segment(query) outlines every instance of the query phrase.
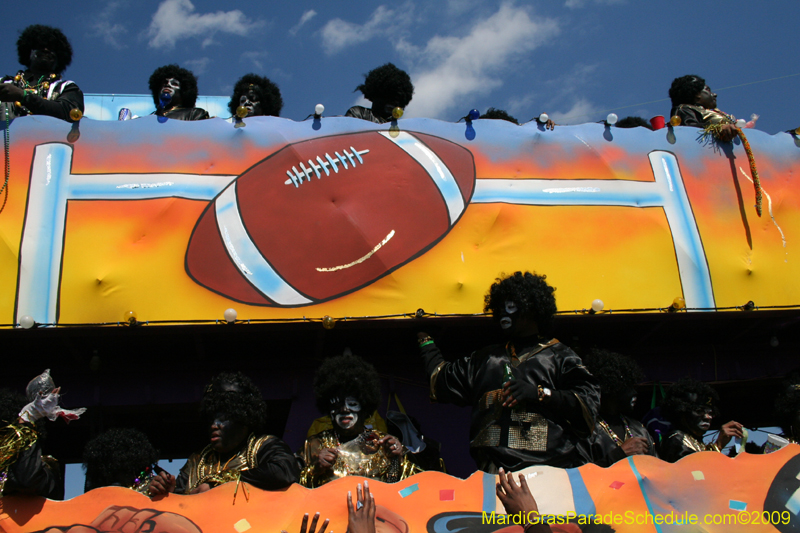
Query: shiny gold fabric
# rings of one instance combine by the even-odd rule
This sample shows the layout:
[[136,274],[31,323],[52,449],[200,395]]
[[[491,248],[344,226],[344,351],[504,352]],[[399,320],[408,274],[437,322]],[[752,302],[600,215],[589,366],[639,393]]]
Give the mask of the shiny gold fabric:
[[210,444],[203,449],[201,453],[189,458],[190,467],[186,491],[187,493],[204,483],[214,486],[231,481],[238,481],[242,471],[253,469],[257,467],[257,453],[262,444],[273,437],[269,435],[264,435],[260,437],[251,434],[245,447],[224,464],[222,464],[219,455]]
[[[390,454],[382,447],[374,448],[366,438],[370,433],[374,433],[379,439],[386,435],[380,432],[366,432],[348,442],[342,444],[333,430],[326,430],[307,439],[304,448],[304,459],[306,466],[301,472],[300,484],[309,488],[315,488],[335,479],[355,475],[391,483],[397,482],[423,470],[408,460],[405,456],[401,458]],[[328,449],[339,449],[339,454],[332,468],[324,471],[315,469],[320,451]]]
[[0,494],[2,494],[7,477],[7,470],[13,465],[20,453],[31,447],[38,440],[38,435],[35,429],[31,426],[24,424],[18,424],[14,423],[8,425],[0,430]]

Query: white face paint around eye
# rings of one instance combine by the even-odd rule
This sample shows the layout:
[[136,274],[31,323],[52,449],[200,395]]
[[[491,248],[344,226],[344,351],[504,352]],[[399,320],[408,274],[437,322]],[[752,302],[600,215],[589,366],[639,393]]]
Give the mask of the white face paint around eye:
[[360,412],[361,408],[360,402],[356,398],[352,397],[346,397],[345,400],[345,409],[354,412]]
[[512,314],[516,313],[518,309],[516,303],[513,301],[506,301],[505,304],[505,309],[508,314]]

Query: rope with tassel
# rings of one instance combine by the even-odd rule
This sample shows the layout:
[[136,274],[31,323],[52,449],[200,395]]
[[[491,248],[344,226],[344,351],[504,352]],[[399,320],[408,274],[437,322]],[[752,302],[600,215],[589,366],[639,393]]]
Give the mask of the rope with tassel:
[[[755,206],[758,216],[762,217],[762,189],[758,172],[754,156],[751,147],[743,130],[736,127],[736,132],[741,141],[747,155],[754,186],[756,203]],[[724,125],[734,123],[725,121],[727,122],[705,125],[704,130],[703,137],[710,135],[719,140],[720,131]]]

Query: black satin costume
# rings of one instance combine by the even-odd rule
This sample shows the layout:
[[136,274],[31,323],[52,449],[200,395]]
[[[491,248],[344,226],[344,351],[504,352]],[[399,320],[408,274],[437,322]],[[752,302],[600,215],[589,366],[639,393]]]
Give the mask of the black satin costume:
[[165,112],[161,109],[157,110],[155,114],[164,117],[177,120],[192,121],[209,119],[209,114],[205,109],[194,107],[196,108],[185,108],[175,107]]
[[[612,437],[601,424],[601,416],[598,417],[594,432],[590,438],[579,443],[580,450],[587,460],[602,467],[607,467],[627,457],[621,446]],[[609,429],[615,433],[622,442],[626,441],[626,423],[631,435],[627,438],[636,437],[646,438],[648,445],[647,454],[656,457],[655,445],[651,435],[639,421],[620,415],[622,424],[608,424]]]
[[257,437],[251,434],[238,451],[231,459],[223,463],[210,444],[199,453],[193,454],[182,468],[176,481],[175,493],[187,493],[206,482],[212,487],[230,481],[242,481],[264,490],[282,490],[299,480],[300,468],[288,445],[279,438],[268,435]]
[[[578,439],[589,437],[593,431],[600,398],[600,390],[595,379],[583,365],[579,356],[555,339],[538,344],[534,336],[525,348],[521,343],[526,340],[517,342],[517,357],[513,357],[513,344],[488,346],[454,362],[446,362],[434,343],[422,347],[421,352],[427,372],[431,379],[431,400],[473,407],[470,434],[470,452],[481,470],[495,473],[500,466],[509,472],[535,465],[547,465],[565,468],[575,467],[585,463],[577,447]],[[503,408],[499,397],[505,379],[506,364],[516,367],[532,385],[551,389],[553,396],[547,401],[535,401],[512,408]]]
[[375,115],[371,109],[366,108],[362,106],[353,106],[346,112],[345,116],[348,117],[356,118],[368,121],[375,123],[382,124],[390,121],[383,118]]
[[[51,116],[69,122],[73,122],[70,116],[70,110],[77,108],[83,113],[84,109],[84,99],[82,91],[73,81],[60,79],[60,76],[52,75],[56,78],[49,82],[49,87],[41,89],[40,94],[26,94],[19,102],[21,106],[17,106],[15,102],[0,102],[0,119],[5,120],[7,110],[9,119],[13,121],[14,118],[31,114]],[[26,77],[25,71],[19,71],[16,76],[5,76],[1,79],[2,83],[12,83],[24,89],[24,84],[14,81],[17,76]]]
[[11,461],[9,465],[0,472],[0,495],[7,496],[14,494],[32,494],[55,500],[64,500],[64,483],[58,463],[54,458],[42,454],[41,444],[38,433],[32,425],[27,423],[23,424],[14,423],[0,429],[0,438],[4,454],[10,451],[14,456],[5,458]]
[[681,125],[688,126],[698,127],[702,128],[710,124],[718,124],[733,123],[737,120],[731,115],[729,115],[716,109],[707,109],[697,105],[686,104],[683,104],[671,109],[671,116],[678,116],[681,120]]
[[672,430],[668,435],[661,443],[658,450],[658,456],[665,461],[673,463],[686,456],[699,451],[720,451],[719,446],[715,443],[705,444],[693,436],[680,430]]

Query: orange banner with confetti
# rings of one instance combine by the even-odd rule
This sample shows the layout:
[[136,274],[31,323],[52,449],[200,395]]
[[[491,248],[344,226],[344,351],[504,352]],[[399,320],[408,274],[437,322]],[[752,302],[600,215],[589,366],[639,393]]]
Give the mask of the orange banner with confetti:
[[[695,453],[672,465],[649,456],[634,456],[605,469],[592,465],[570,470],[536,466],[522,471],[539,507],[540,515],[506,515],[495,491],[496,477],[479,471],[464,481],[435,471],[418,474],[396,484],[368,481],[377,506],[376,533],[490,533],[495,532],[520,533],[526,521],[545,521],[556,532],[602,531],[611,532],[638,532],[703,531],[709,532],[796,531],[800,524],[800,447],[793,444],[775,453],[763,455],[742,454],[732,459],[715,452]],[[154,501],[129,489],[112,487],[97,489],[68,501],[58,502],[32,497],[8,497],[1,500],[0,529],[3,533],[83,533],[104,532],[137,533],[202,533],[279,531],[298,532],[304,515],[319,512],[322,520],[330,519],[329,531],[347,531],[347,491],[356,499],[357,485],[364,482],[364,477],[342,478],[314,490],[294,485],[284,492],[268,492],[231,482],[201,494],[189,496],[173,495]]]
[[597,124],[561,127],[549,132],[535,123],[520,126],[490,119],[458,124],[416,118],[382,126],[344,117],[298,122],[272,117],[253,117],[240,129],[221,119],[190,123],[151,117],[121,122],[83,120],[74,126],[45,116],[17,118],[10,126],[8,199],[0,216],[0,324],[115,324],[134,313],[140,322],[222,321],[225,310],[233,309],[238,320],[404,316],[419,309],[442,315],[481,313],[484,291],[500,273],[526,269],[549,275],[561,311],[581,310],[602,299],[605,311],[656,309],[676,304],[690,310],[727,309],[753,301],[758,308],[800,305],[800,270],[790,251],[800,230],[800,140],[789,134],[747,133],[763,185],[763,215],[758,217],[748,159],[740,143],[703,144],[696,128],[623,129]]

